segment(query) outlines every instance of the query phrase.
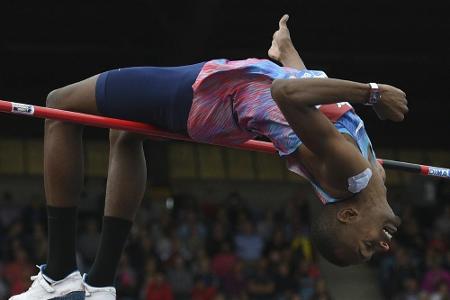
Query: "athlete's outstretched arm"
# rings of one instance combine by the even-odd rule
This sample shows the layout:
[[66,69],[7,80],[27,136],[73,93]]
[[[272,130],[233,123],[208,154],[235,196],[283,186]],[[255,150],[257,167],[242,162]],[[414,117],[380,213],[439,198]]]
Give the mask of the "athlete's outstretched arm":
[[[313,107],[316,105],[337,103],[345,101],[362,104],[366,103],[370,94],[370,88],[369,84],[362,83],[346,80],[330,78],[307,78],[303,79],[279,79],[274,81],[272,87],[272,92],[277,98],[277,104],[281,101],[290,106],[300,107],[304,106],[309,107]],[[379,84],[380,99],[373,107],[373,108],[381,120],[388,119],[394,121],[402,121],[405,115],[408,111],[406,95],[403,91],[390,85],[383,84]]]
[[289,67],[300,70],[306,68],[304,63],[294,46],[291,39],[289,30],[287,26],[287,22],[289,17],[286,13],[279,21],[279,29],[274,33],[271,46],[268,52],[269,57],[281,63],[285,67]]
[[[315,78],[311,79],[303,79],[275,80],[272,85],[271,94],[290,125],[303,142],[305,146],[323,162],[323,174],[330,174],[337,177],[337,181],[342,182],[341,186],[345,185],[348,177],[355,175],[369,167],[368,162],[364,160],[356,148],[348,142],[337,130],[328,118],[316,108],[316,105],[338,103],[344,101],[355,103],[365,103],[370,97],[370,86],[366,84],[344,80],[325,78]],[[405,93],[395,87],[387,85],[379,85],[381,97],[374,107],[380,117],[398,121],[402,121],[407,110]]]

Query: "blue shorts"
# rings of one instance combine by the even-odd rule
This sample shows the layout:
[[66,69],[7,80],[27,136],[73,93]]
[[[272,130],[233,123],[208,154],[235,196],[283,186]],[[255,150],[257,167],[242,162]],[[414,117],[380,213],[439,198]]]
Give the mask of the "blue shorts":
[[199,63],[192,65],[177,67],[135,67],[112,70],[100,74],[96,84],[96,96],[97,108],[102,115],[110,117],[148,123],[172,132],[187,133],[187,122],[193,98],[192,86],[205,63]]

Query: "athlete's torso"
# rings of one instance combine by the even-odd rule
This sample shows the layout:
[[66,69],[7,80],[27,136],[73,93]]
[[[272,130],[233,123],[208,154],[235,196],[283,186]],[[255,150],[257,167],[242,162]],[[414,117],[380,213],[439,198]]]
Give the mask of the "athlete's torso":
[[[196,141],[219,144],[238,144],[258,136],[264,136],[270,139],[279,152],[280,156],[288,156],[297,150],[302,143],[287,122],[272,97],[270,91],[272,83],[275,79],[316,78],[327,77],[323,71],[301,70],[282,67],[268,60],[252,59],[237,61],[221,59],[207,62],[204,66],[193,86],[194,96],[188,122],[188,134]],[[352,130],[358,132],[362,129],[357,130],[359,119],[350,104],[345,102],[334,104],[317,106],[335,125],[339,131],[350,134]],[[323,190],[301,166],[295,166],[293,162],[288,161],[289,169],[307,178],[315,187],[321,200],[325,203],[338,201],[332,197],[329,197]],[[348,116],[343,122],[343,116]],[[350,136],[356,138],[353,132]],[[346,127],[350,127],[349,131]]]
[[[237,144],[253,138],[259,135],[265,136],[271,140],[281,155],[290,154],[298,148],[300,141],[288,124],[272,97],[270,91],[273,80],[278,79],[322,77],[327,77],[323,71],[299,70],[281,67],[269,60],[251,59],[236,61],[221,59],[207,62],[203,68],[193,86],[194,96],[188,122],[188,134],[195,140],[205,142],[223,144]],[[330,119],[334,122],[352,108],[346,101],[341,103],[320,106],[320,110]]]

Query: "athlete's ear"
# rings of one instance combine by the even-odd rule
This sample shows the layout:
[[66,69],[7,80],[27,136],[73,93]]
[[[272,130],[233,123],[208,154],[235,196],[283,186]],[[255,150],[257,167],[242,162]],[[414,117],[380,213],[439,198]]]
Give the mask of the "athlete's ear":
[[350,223],[354,222],[358,219],[359,215],[359,212],[356,208],[352,207],[346,207],[337,211],[336,218],[337,216],[338,221],[345,224],[346,223]]

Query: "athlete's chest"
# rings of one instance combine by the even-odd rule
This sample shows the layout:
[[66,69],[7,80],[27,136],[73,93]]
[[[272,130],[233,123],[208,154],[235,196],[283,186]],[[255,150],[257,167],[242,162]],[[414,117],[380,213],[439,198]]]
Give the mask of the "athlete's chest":
[[[303,144],[299,148],[297,154],[297,158],[308,178],[313,182],[329,196],[335,199],[345,199],[353,195],[353,194],[348,191],[348,182],[347,180],[348,176],[339,175],[340,172],[335,172],[326,160],[320,158],[311,151]],[[360,159],[364,159],[360,153],[357,144],[352,137],[347,134],[342,134],[345,140],[344,142],[348,142],[353,145],[356,154],[361,156]],[[356,156],[355,159],[359,159]]]

